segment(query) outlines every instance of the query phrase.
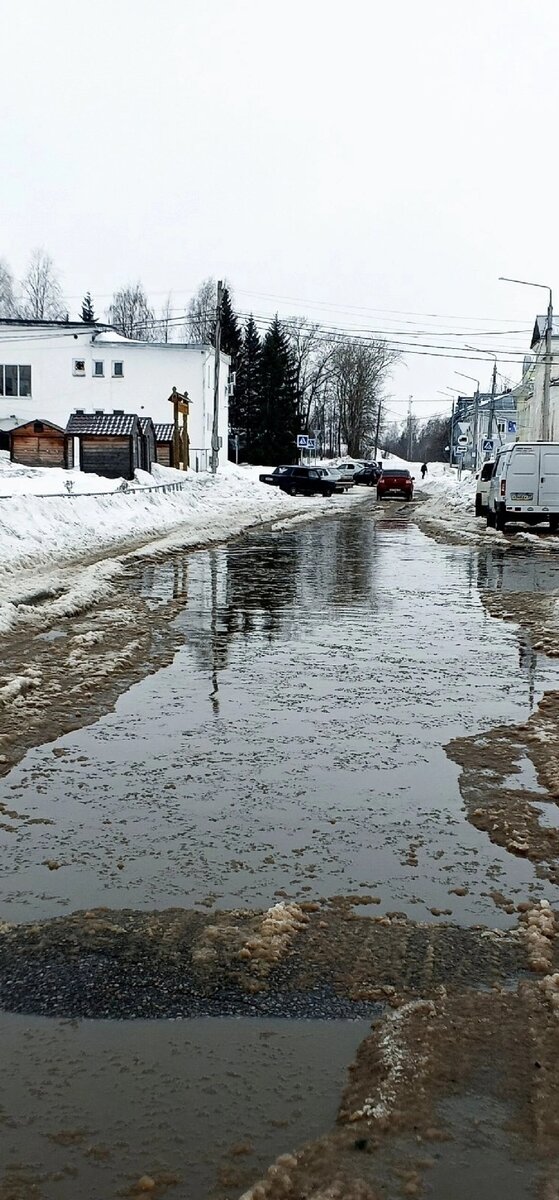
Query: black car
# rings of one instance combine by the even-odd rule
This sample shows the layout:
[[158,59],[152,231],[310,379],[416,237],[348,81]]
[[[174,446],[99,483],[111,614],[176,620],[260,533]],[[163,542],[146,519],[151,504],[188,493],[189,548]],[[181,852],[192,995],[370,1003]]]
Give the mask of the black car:
[[327,496],[332,496],[337,489],[337,481],[327,474],[323,474],[319,469],[308,466],[279,466],[272,473],[259,475],[260,482],[278,486],[283,491],[290,495],[318,493]]
[[382,470],[377,463],[368,463],[354,473],[353,478],[355,484],[360,484],[368,486],[375,486],[382,474]]

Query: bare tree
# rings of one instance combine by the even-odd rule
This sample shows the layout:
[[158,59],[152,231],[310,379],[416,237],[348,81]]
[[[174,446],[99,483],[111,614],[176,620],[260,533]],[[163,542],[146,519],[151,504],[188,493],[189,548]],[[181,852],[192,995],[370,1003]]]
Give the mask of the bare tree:
[[217,287],[215,279],[208,277],[200,285],[189,303],[185,329],[187,340],[197,343],[206,344],[213,344],[217,298]]
[[163,305],[161,311],[161,315],[157,322],[158,330],[158,339],[166,343],[173,340],[173,327],[172,320],[173,316],[172,293],[169,292]]
[[16,316],[16,306],[14,292],[14,281],[12,273],[6,259],[0,259],[0,318],[10,318]]
[[67,314],[64,305],[62,291],[58,276],[52,259],[44,250],[39,248],[33,251],[27,271],[21,283],[21,288],[23,295],[23,303],[21,309],[21,315],[27,319],[50,320],[63,319]]
[[108,310],[108,318],[110,322],[120,333],[129,338],[144,341],[151,341],[156,340],[156,331],[154,327],[155,318],[153,310],[150,308],[146,294],[140,281],[133,285],[130,284],[122,288],[114,294],[112,303]]
[[304,431],[310,428],[311,416],[317,414],[329,382],[333,376],[334,366],[335,345],[321,333],[319,326],[310,322],[305,317],[293,317],[285,325],[285,330],[288,336],[296,371],[296,379],[297,395],[301,427]]
[[334,358],[334,375],[336,400],[342,438],[346,442],[349,454],[356,456],[364,453],[374,440],[374,428],[379,404],[382,399],[384,385],[391,367],[399,356],[382,341],[362,341],[349,339],[337,346]]

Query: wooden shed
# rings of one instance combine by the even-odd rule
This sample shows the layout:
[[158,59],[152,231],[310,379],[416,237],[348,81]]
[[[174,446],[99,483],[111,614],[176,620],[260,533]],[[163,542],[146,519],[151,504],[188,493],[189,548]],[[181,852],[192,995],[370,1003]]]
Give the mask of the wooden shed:
[[161,465],[169,467],[178,467],[178,463],[174,462],[174,444],[173,440],[174,432],[174,428],[173,423],[155,423],[155,429],[157,462]]
[[79,441],[79,466],[83,472],[94,473],[110,478],[122,477],[129,480],[133,478],[136,468],[142,466],[142,452],[140,422],[137,415],[115,410],[112,414],[99,411],[89,414],[80,409],[71,415],[66,428],[66,434]]
[[139,417],[141,441],[141,468],[147,472],[151,472],[153,463],[158,461],[157,457],[156,436],[154,421],[149,417]]
[[73,464],[73,447],[71,439],[64,429],[46,420],[32,420],[18,425],[9,432],[10,457],[13,462],[32,467],[50,467],[71,468]]

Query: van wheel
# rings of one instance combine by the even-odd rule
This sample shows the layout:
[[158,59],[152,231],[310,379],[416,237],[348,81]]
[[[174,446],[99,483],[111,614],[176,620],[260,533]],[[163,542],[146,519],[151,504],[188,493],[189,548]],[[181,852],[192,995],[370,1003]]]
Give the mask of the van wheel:
[[506,513],[504,508],[500,507],[497,511],[495,515],[495,526],[499,531],[504,532],[506,527],[507,519]]
[[552,514],[549,519],[549,523],[550,533],[556,533],[559,529],[559,514]]
[[475,500],[475,514],[477,518],[482,517],[482,508],[481,497],[478,495],[476,495]]
[[494,528],[496,524],[495,515],[494,511],[488,508],[486,519],[487,527]]

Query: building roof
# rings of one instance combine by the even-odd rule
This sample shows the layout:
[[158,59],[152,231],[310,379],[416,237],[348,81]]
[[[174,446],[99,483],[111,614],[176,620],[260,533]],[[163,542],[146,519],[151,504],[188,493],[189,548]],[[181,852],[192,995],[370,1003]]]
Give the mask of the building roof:
[[2,317],[0,320],[0,325],[5,325],[13,327],[19,326],[47,328],[51,327],[62,328],[70,330],[79,329],[86,331],[94,327],[99,328],[107,327],[105,323],[101,323],[96,320],[90,322],[53,319],[41,319],[18,317],[14,318]]
[[112,413],[97,412],[89,413],[78,410],[70,416],[66,429],[67,433],[76,436],[83,434],[105,436],[129,436],[137,431],[139,420],[136,414],[125,413],[117,410]]
[[62,434],[65,435],[66,431],[61,427],[50,421],[37,416],[23,421],[19,421],[12,427],[11,432],[16,432],[29,427],[33,427],[37,424],[40,424],[43,428],[53,430]]
[[[535,323],[531,343],[531,349],[545,337],[547,325],[547,315],[537,315]],[[552,337],[559,337],[559,317],[554,316],[552,322]]]
[[154,424],[151,417],[140,417],[139,422],[141,431],[143,434],[147,433],[150,425],[151,425],[155,428]]
[[173,423],[155,423],[155,431],[156,441],[161,442],[173,442],[174,428]]

